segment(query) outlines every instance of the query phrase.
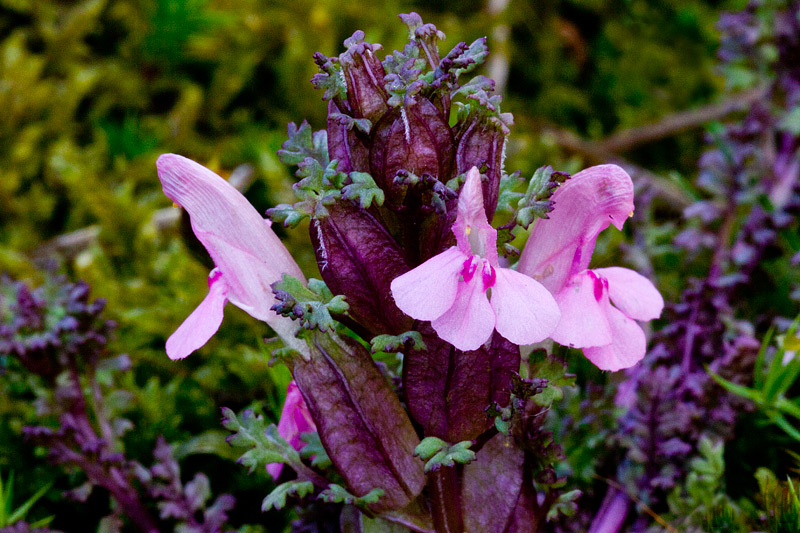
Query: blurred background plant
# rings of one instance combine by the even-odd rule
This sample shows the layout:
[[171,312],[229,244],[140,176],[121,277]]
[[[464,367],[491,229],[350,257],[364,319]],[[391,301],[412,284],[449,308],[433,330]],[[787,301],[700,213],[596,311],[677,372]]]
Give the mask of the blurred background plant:
[[[326,107],[309,81],[316,72],[312,53],[338,54],[344,40],[359,28],[390,52],[405,40],[397,14],[414,10],[448,34],[449,45],[486,36],[492,54],[482,73],[495,78],[515,119],[505,169],[529,175],[543,164],[571,173],[592,163],[615,161],[629,169],[637,184],[638,228],[603,236],[596,251],[596,264],[629,264],[653,278],[668,301],[676,302],[674,320],[701,324],[729,353],[757,355],[758,343],[772,324],[784,329],[798,308],[797,227],[756,210],[770,193],[750,186],[760,178],[757,170],[729,183],[731,171],[709,155],[697,173],[707,133],[723,155],[732,148],[739,155],[764,145],[726,131],[719,121],[742,122],[744,111],[765,97],[765,83],[777,86],[769,102],[791,92],[791,85],[779,85],[774,67],[780,49],[772,19],[784,2],[765,0],[742,17],[717,26],[722,12],[745,10],[743,0],[676,1],[636,0],[467,1],[462,3],[393,1],[378,5],[314,0],[267,2],[252,0],[1,0],[0,15],[0,271],[44,288],[42,299],[52,302],[66,285],[53,279],[55,271],[88,282],[94,296],[108,300],[107,316],[119,325],[106,353],[130,353],[131,370],[109,374],[99,369],[96,379],[112,406],[116,401],[135,430],[118,437],[127,461],[151,466],[162,437],[169,442],[185,488],[202,471],[215,495],[231,493],[238,502],[230,526],[250,531],[287,529],[292,510],[259,512],[273,481],[263,472],[248,477],[223,439],[219,408],[250,409],[275,422],[290,377],[285,367],[268,367],[267,327],[235,309],[219,333],[197,356],[175,365],[164,354],[164,340],[206,293],[204,253],[195,254],[179,211],[161,194],[154,159],[162,152],[177,152],[236,179],[258,211],[291,199],[291,175],[276,157],[289,123],[307,119],[316,130],[324,127]],[[53,528],[91,530],[115,509],[106,494],[93,490],[88,505],[69,504],[61,495],[87,480],[79,470],[47,465],[48,445],[24,440],[23,427],[58,423],[43,417],[35,400],[58,390],[47,370],[27,368],[22,359],[0,349],[0,472],[15,471],[15,501],[24,503],[43,491],[26,518],[34,522],[54,515]],[[616,478],[615,468],[632,444],[600,452],[625,409],[612,402],[622,376],[599,374],[575,356],[570,363],[579,383],[552,412],[553,427],[568,456],[562,467],[587,494],[578,504],[588,522],[600,506],[609,485],[593,476]],[[754,414],[734,418],[737,438],[724,446],[723,473],[705,486],[687,481],[699,462],[668,474],[690,500],[706,490],[763,503],[754,475],[760,465],[783,479],[789,464],[782,449],[800,451],[797,443],[779,431],[763,431]],[[720,287],[689,283],[689,278],[708,280],[718,234],[727,235],[722,276],[744,268],[749,281],[713,300]],[[798,135],[798,101],[784,98],[780,106],[771,105],[758,129]],[[307,275],[320,277],[304,231],[281,235]],[[16,284],[6,279],[0,302],[0,325],[12,324]],[[696,437],[680,457],[705,457],[717,449]],[[720,362],[710,367],[727,379],[752,379],[752,363],[726,374]],[[792,56],[781,80],[797,79],[797,56]],[[706,358],[696,360],[691,373],[704,383]],[[663,513],[670,513],[666,485],[656,498]],[[742,458],[759,446],[769,449],[756,463]],[[797,145],[778,145],[790,162],[797,160]],[[737,199],[730,215],[716,208],[735,195]],[[769,291],[752,282],[768,273]],[[716,55],[724,36],[729,56]],[[48,329],[64,317],[55,311]]]

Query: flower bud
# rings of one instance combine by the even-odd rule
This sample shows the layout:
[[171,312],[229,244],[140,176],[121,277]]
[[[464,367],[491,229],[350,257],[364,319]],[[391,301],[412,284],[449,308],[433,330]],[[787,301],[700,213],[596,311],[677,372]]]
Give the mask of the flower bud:
[[453,176],[454,142],[452,133],[445,118],[437,108],[427,98],[417,97],[413,104],[392,109],[373,127],[372,136],[373,140],[370,152],[370,165],[371,173],[377,184],[387,193],[390,203],[398,203],[402,200],[400,188],[394,184],[394,179],[401,170],[420,176],[427,174],[445,182]]
[[386,101],[388,96],[383,86],[385,73],[383,66],[374,52],[382,49],[381,45],[363,42],[365,32],[358,30],[348,39],[344,43],[349,49],[339,57],[346,84],[347,98],[355,118],[367,118],[374,124],[388,108]]
[[334,102],[330,101],[328,106],[327,133],[329,158],[339,160],[337,170],[346,174],[354,171],[369,172],[369,149],[367,144],[369,140],[358,128],[356,124],[356,119],[342,113]]
[[497,206],[500,182],[504,162],[506,138],[509,132],[508,127],[495,117],[481,117],[476,113],[470,113],[465,120],[458,123],[455,128],[455,133],[457,145],[455,157],[458,174],[464,173],[474,166],[479,168],[489,179],[483,183],[484,206],[486,211],[487,219],[491,221]]

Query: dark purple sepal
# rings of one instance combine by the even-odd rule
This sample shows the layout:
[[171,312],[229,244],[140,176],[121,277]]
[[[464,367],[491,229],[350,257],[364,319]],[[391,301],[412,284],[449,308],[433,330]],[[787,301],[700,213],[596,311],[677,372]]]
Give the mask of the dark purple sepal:
[[382,49],[381,45],[363,42],[365,32],[358,30],[344,42],[348,50],[340,55],[339,59],[344,75],[346,84],[347,100],[355,118],[367,118],[374,124],[388,108],[387,102],[388,96],[384,88],[384,79],[385,73],[382,63],[374,53]]
[[398,309],[391,295],[390,285],[393,279],[410,270],[400,247],[372,214],[347,201],[339,201],[328,208],[329,216],[312,221],[309,230],[322,278],[332,293],[344,295],[350,307],[348,314],[372,335],[387,334],[398,334],[411,329],[412,320]]
[[398,509],[408,506],[422,490],[425,480],[422,462],[413,455],[419,439],[406,413],[388,382],[373,361],[369,353],[359,344],[347,338],[334,337],[317,332],[314,336],[309,360],[296,357],[293,364],[293,374],[319,432],[320,439],[333,464],[345,480],[350,491],[357,496],[363,496],[376,487],[386,492],[370,509],[374,512]]
[[451,467],[444,467],[430,473],[428,477],[428,492],[433,523],[436,531],[443,531],[455,533],[461,533],[473,530],[465,530],[462,514],[461,494],[463,470],[461,464]]
[[423,351],[409,350],[404,360],[403,381],[407,405],[412,417],[424,428],[426,436],[435,436],[450,442],[457,442],[474,439],[491,426],[492,422],[484,410],[493,402],[506,406],[509,400],[511,373],[519,370],[520,358],[519,348],[495,333],[489,347],[467,352],[458,351],[450,344],[440,339],[427,322],[418,327],[427,348]]
[[501,533],[507,531],[507,526],[511,523],[517,501],[523,482],[524,451],[515,446],[512,438],[503,434],[497,434],[487,442],[478,452],[474,461],[464,467],[462,487],[462,512],[466,531],[480,531],[488,533]]
[[433,103],[422,97],[417,97],[415,104],[392,109],[373,127],[372,134],[373,141],[370,151],[370,165],[371,173],[376,182],[386,193],[390,204],[396,205],[402,202],[402,188],[395,185],[394,181],[399,171],[404,170],[417,176],[430,175],[441,181],[446,182],[452,177],[454,158],[454,141],[452,133],[445,118]]
[[477,167],[488,179],[483,182],[484,207],[486,211],[487,219],[491,221],[497,206],[501,176],[502,176],[504,150],[507,134],[496,122],[483,118],[472,117],[475,113],[471,113],[467,120],[456,125],[455,129],[456,143],[456,168],[457,174],[464,174],[473,167]]
[[418,254],[419,262],[421,263],[457,244],[452,228],[455,222],[457,214],[458,197],[456,194],[453,198],[449,198],[444,201],[444,212],[437,212],[431,216],[425,217],[419,226],[418,232],[419,236]]
[[537,501],[537,497],[531,481],[525,476],[518,492],[506,496],[515,503],[510,520],[503,532],[506,533],[528,533],[534,531],[540,531],[541,511]]
[[352,124],[355,120],[342,113],[333,101],[329,101],[328,109],[327,130],[328,151],[330,160],[338,160],[337,170],[346,174],[354,171],[369,172],[369,155],[368,138]]

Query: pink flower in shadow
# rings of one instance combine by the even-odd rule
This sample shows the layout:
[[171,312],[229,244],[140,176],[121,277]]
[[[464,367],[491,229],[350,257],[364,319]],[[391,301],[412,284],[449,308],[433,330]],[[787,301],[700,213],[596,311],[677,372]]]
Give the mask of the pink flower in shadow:
[[[302,433],[317,432],[317,428],[311,417],[309,410],[295,381],[291,381],[288,386],[285,402],[277,428],[280,435],[294,448],[299,451],[306,445],[301,438]],[[283,463],[271,463],[266,466],[267,471],[276,481],[279,477],[283,467]]]

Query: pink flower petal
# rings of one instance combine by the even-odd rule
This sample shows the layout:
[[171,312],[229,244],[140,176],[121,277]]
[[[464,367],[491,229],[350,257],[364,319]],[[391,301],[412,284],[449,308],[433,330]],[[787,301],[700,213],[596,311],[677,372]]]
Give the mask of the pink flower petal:
[[496,316],[496,329],[503,337],[518,345],[532,344],[545,339],[551,334],[559,322],[561,313],[555,300],[546,288],[531,278],[510,269],[498,268],[496,272],[496,283],[491,289],[491,304]]
[[459,275],[463,267],[463,263],[468,259],[457,247],[453,246],[406,273],[394,279],[390,286],[392,294],[399,309],[413,318],[420,320],[432,320],[438,318],[450,308],[455,300],[459,284]]
[[650,280],[630,269],[619,267],[607,267],[609,268],[592,269],[595,273],[608,280],[609,296],[614,305],[627,316],[634,319],[646,321],[655,319],[660,316],[664,306],[664,302],[660,293]]
[[605,309],[605,314],[609,323],[613,340],[610,344],[603,346],[588,347],[583,349],[585,356],[601,370],[615,371],[633,366],[644,357],[646,350],[646,337],[640,326],[633,320],[627,317],[620,311],[609,304]]
[[620,167],[613,165],[601,165],[589,168],[578,173],[561,185],[553,195],[554,209],[546,220],[538,220],[535,224],[520,259],[518,271],[539,281],[553,293],[558,293],[570,277],[588,267],[598,234],[612,223],[619,229],[633,210],[633,186],[630,176]]
[[458,349],[464,351],[475,350],[484,344],[491,336],[495,328],[495,316],[486,294],[481,277],[480,272],[468,282],[460,281],[454,303],[445,313],[430,323],[440,338],[450,343]]
[[266,465],[266,470],[273,478],[273,480],[277,480],[282,472],[283,467],[283,463],[270,463]]
[[286,249],[266,222],[246,199],[229,183],[205,167],[179,155],[165,153],[157,161],[158,172],[165,194],[189,213],[193,230],[224,276],[228,289],[228,300],[258,319],[267,322],[289,346],[303,352],[307,351],[305,344],[293,337],[299,327],[294,322],[271,311],[274,300],[270,285],[287,273],[304,281],[304,276]]
[[581,348],[606,345],[612,342],[612,331],[606,316],[605,307],[610,307],[607,294],[601,281],[589,271],[585,271],[572,277],[555,297],[561,312],[561,318],[555,330],[550,336],[555,341],[563,345]]
[[489,223],[486,216],[480,172],[474,167],[468,171],[466,179],[459,196],[456,220],[452,228],[457,240],[459,250],[467,256],[478,255],[489,260],[489,264],[496,268],[498,264],[496,245],[497,232]]
[[[291,381],[288,386],[287,393],[281,416],[277,428],[280,435],[294,448],[299,451],[306,445],[301,438],[302,433],[316,432],[317,429],[302,395],[295,382]],[[276,481],[283,469],[283,463],[271,463],[266,466],[267,472],[271,474]]]
[[204,345],[216,332],[219,328],[223,317],[223,309],[227,301],[228,287],[220,272],[216,269],[211,272],[209,279],[209,292],[205,298],[169,338],[166,343],[166,352],[170,359],[174,360],[183,358]]
[[279,422],[277,428],[280,435],[291,445],[298,450],[306,445],[300,438],[303,433],[312,432],[316,432],[317,428],[311,416],[302,394],[294,381],[291,381],[287,388],[287,395]]

